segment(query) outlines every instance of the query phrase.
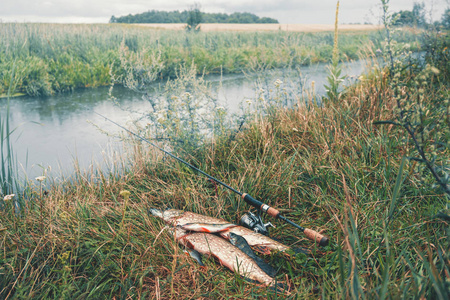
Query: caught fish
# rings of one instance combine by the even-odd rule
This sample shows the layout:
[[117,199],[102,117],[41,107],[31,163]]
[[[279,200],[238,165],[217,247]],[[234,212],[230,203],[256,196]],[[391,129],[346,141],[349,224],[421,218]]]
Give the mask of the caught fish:
[[229,239],[230,243],[238,248],[246,254],[256,262],[260,268],[270,276],[273,277],[276,275],[276,270],[262,259],[256,255],[255,254],[250,246],[247,241],[243,237],[233,233],[229,233]]
[[259,252],[265,254],[270,254],[271,250],[276,250],[284,252],[291,248],[287,246],[264,235],[242,226],[239,226],[231,228],[225,232],[220,232],[221,236],[229,240],[231,233],[241,236],[245,239],[250,246],[254,247]]
[[231,223],[223,224],[217,224],[197,223],[186,223],[188,224],[178,225],[178,226],[183,229],[189,231],[201,232],[210,233],[216,233],[225,231],[233,227],[236,227],[237,225]]
[[230,223],[222,219],[212,217],[198,214],[196,213],[174,209],[170,209],[163,211],[156,209],[151,208],[150,211],[153,215],[161,218],[166,222],[176,226],[182,225],[190,223],[216,224],[230,224]]
[[[253,230],[240,226],[236,226],[228,229],[229,230],[218,232],[223,238],[230,239],[229,234],[233,233],[243,237],[249,245],[255,248],[259,252],[265,254],[269,254],[272,250],[276,250],[284,252],[291,248],[266,236],[255,232]],[[156,209],[150,209],[150,211],[153,215],[162,219],[167,223],[177,226],[181,226],[185,224],[200,223],[204,225],[209,224],[219,225],[230,224],[230,223],[222,219],[202,215],[191,212],[173,209],[163,211]]]
[[215,235],[206,233],[190,232],[185,231],[178,227],[175,232],[176,238],[179,243],[204,255],[212,256],[219,260],[222,265],[239,274],[244,277],[254,281],[259,282],[266,286],[274,286],[274,279],[261,269],[255,262],[255,261],[242,251],[228,242],[227,240]]

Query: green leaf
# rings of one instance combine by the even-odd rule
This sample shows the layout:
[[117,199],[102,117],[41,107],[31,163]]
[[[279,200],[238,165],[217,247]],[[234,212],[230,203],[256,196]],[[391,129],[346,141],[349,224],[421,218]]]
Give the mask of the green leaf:
[[376,125],[390,124],[395,125],[402,125],[398,123],[393,121],[374,121],[373,124]]
[[389,213],[388,217],[389,219],[392,217],[394,209],[395,209],[397,201],[398,198],[400,193],[400,189],[404,180],[403,173],[404,166],[406,158],[407,157],[403,157],[400,166],[396,181],[393,192],[392,198],[389,209]]

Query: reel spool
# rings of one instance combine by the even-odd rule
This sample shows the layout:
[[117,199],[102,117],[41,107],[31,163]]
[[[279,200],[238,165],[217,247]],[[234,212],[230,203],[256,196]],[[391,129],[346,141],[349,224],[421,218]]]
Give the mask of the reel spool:
[[269,227],[276,227],[271,223],[269,222],[264,224],[264,223],[259,212],[259,210],[257,215],[249,211],[241,217],[239,224],[256,232],[264,235],[268,235],[269,233]]

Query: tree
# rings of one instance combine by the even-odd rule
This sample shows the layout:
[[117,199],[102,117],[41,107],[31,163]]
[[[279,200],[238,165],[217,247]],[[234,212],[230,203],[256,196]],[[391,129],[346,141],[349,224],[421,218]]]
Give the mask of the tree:
[[442,26],[447,29],[450,29],[450,8],[447,8],[442,16]]
[[187,23],[186,27],[185,27],[187,31],[199,31],[200,29],[200,24],[202,21],[202,14],[200,10],[201,7],[199,3],[196,3],[189,9],[188,14]]
[[413,7],[412,13],[413,15],[415,26],[419,26],[421,27],[426,25],[425,16],[425,5],[422,1],[422,3],[414,2]]
[[394,22],[393,23],[394,26],[417,26],[422,27],[426,25],[425,14],[425,7],[424,3],[414,2],[412,11],[398,11],[400,12],[394,14],[393,17]]

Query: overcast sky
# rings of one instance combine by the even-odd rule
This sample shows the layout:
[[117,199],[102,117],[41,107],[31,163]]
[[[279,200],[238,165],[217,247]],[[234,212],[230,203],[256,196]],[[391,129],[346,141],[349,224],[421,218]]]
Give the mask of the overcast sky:
[[[119,16],[144,12],[150,10],[186,10],[195,2],[200,3],[203,12],[221,12],[225,13],[240,12],[250,12],[262,17],[271,17],[277,19],[280,23],[327,24],[333,24],[337,0],[195,0],[191,1],[175,0],[0,0],[0,20],[4,22],[47,22],[70,23],[107,23],[112,15]],[[380,0],[340,0],[339,23],[361,23],[368,22],[377,23],[380,12]],[[449,0],[424,0],[427,12],[427,17],[432,16],[433,21],[440,20],[445,9],[449,4]],[[411,10],[414,2],[423,2],[420,0],[390,0],[390,11]]]

